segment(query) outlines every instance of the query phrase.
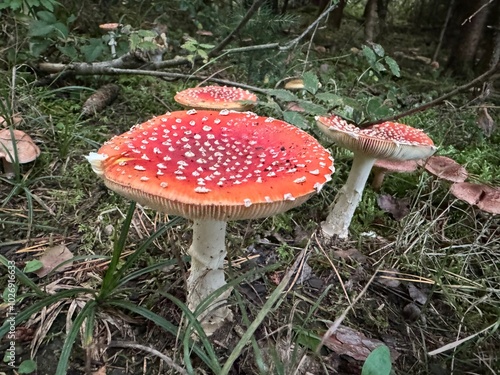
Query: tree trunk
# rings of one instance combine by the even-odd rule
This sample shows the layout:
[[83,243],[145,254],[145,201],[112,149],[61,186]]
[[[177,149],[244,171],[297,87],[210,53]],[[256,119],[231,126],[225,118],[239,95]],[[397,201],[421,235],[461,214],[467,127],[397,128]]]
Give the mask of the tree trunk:
[[364,15],[365,13],[365,23],[364,34],[366,42],[373,42],[375,38],[377,22],[378,17],[377,16],[377,6],[378,0],[368,0],[366,5]]
[[475,60],[479,45],[485,28],[489,12],[493,7],[491,0],[458,0],[456,4],[457,13],[459,22],[458,27],[458,37],[451,51],[447,68],[455,74],[469,75],[473,72],[475,65]]
[[[346,0],[339,0],[337,6],[330,14],[328,20],[328,25],[332,30],[336,30],[340,29],[342,19],[343,15],[343,11],[346,4]],[[331,0],[319,0],[318,15],[320,15],[330,4]]]

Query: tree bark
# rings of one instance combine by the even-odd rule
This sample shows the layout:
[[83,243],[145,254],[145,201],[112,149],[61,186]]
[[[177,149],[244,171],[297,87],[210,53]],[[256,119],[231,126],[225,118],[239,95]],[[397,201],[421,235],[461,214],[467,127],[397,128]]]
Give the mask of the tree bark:
[[377,22],[378,17],[377,12],[378,0],[368,0],[366,5],[364,15],[365,13],[365,26],[364,31],[365,41],[369,42],[373,42],[375,38]]
[[460,22],[458,26],[458,36],[452,49],[450,55],[447,68],[455,74],[460,75],[471,75],[475,67],[475,59],[486,24],[490,10],[493,8],[492,4],[493,0],[460,0],[455,3],[457,14]]

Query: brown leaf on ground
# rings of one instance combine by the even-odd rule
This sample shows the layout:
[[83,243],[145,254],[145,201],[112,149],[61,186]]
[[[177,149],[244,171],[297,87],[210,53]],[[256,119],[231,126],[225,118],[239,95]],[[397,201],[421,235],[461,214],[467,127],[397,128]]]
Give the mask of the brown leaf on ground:
[[391,214],[396,221],[399,221],[405,217],[410,211],[409,206],[410,202],[409,198],[405,198],[399,199],[392,196],[384,194],[377,197],[377,202],[380,208],[386,212]]
[[[377,347],[384,344],[382,341],[366,337],[363,333],[359,332],[345,326],[340,326],[330,337],[326,338],[324,345],[339,355],[347,355],[357,360],[362,361],[366,360],[367,356]],[[391,359],[394,361],[399,357],[399,353],[390,347],[391,355]]]
[[388,287],[392,288],[396,288],[400,286],[401,282],[398,278],[399,272],[397,269],[392,268],[385,270],[381,270],[379,275],[376,280],[381,284]]
[[[35,273],[38,277],[44,277],[57,267],[61,263],[70,259],[73,258],[73,255],[69,249],[63,245],[57,245],[50,247],[46,248],[44,253],[39,260],[43,265],[43,267],[37,270]],[[69,262],[64,265],[58,268],[57,271],[60,272],[72,266],[72,262]]]

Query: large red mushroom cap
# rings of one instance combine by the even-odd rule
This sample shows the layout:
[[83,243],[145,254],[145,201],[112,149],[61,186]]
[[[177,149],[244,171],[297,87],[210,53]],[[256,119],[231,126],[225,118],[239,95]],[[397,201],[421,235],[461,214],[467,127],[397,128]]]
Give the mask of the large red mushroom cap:
[[88,158],[95,172],[99,174],[110,189],[157,210],[193,219],[235,220],[269,216],[298,206],[320,190],[330,177],[334,170],[332,157],[315,139],[305,132],[283,121],[258,116],[252,112],[208,111],[189,110],[168,113],[136,126],[129,131],[113,138]]
[[219,86],[205,86],[203,87],[190,88],[177,93],[174,98],[174,100],[183,106],[188,108],[201,109],[207,109],[220,110],[225,109],[242,111],[251,109],[256,104],[258,99],[256,95],[246,90],[237,87]]
[[391,122],[386,122],[361,129],[349,123],[334,114],[328,117],[318,116],[316,119],[319,129],[340,146],[349,149],[354,152],[378,159],[407,160],[419,159],[429,157],[437,150],[431,138],[426,135],[423,131],[403,124]]

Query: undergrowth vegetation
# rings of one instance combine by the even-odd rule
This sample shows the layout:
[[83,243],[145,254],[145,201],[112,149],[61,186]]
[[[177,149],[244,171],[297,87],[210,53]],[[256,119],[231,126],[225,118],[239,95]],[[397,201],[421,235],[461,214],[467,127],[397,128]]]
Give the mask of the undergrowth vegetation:
[[[5,78],[0,82],[0,116],[7,120],[0,127],[15,127],[9,120],[18,112],[24,120],[14,128],[28,132],[41,150],[40,157],[28,165],[17,164],[14,178],[0,177],[0,289],[4,291],[0,311],[5,318],[15,317],[15,326],[7,318],[0,328],[1,372],[24,366],[20,373],[58,374],[92,374],[105,367],[108,374],[138,373],[299,374],[361,373],[364,360],[352,360],[359,351],[369,353],[374,348],[339,349],[340,335],[329,341],[324,334],[337,318],[354,339],[374,339],[392,350],[378,355],[392,358],[393,374],[434,374],[497,373],[500,368],[498,326],[500,322],[500,216],[488,214],[451,196],[449,183],[423,171],[388,175],[380,192],[367,188],[351,225],[348,241],[325,241],[317,229],[348,174],[353,154],[327,141],[315,127],[314,117],[334,112],[357,124],[388,117],[433,99],[462,82],[428,66],[406,65],[392,54],[401,46],[391,45],[392,37],[413,42],[411,30],[398,29],[379,44],[365,45],[359,32],[358,10],[355,6],[342,29],[335,34],[337,45],[326,51],[316,48],[311,34],[291,50],[257,50],[211,57],[201,52],[235,28],[247,10],[211,7],[202,1],[176,1],[163,8],[155,3],[142,12],[136,23],[132,14],[115,4],[107,11],[133,30],[140,30],[169,10],[176,16],[166,21],[170,48],[164,58],[191,56],[193,64],[173,68],[191,75],[202,74],[256,87],[259,100],[255,113],[282,119],[307,131],[333,152],[336,170],[332,181],[317,195],[295,210],[266,219],[229,223],[226,241],[229,257],[227,271],[228,285],[217,294],[233,289],[229,302],[236,318],[213,338],[206,338],[196,317],[215,295],[193,313],[186,307],[184,294],[188,260],[184,253],[190,240],[190,222],[136,205],[105,188],[83,156],[99,148],[105,141],[154,116],[182,108],[172,99],[177,91],[197,85],[197,81],[128,74],[61,77],[54,85],[40,85],[35,62],[41,53],[52,62],[105,61],[110,58],[106,43],[96,25],[86,28],[93,20],[84,8],[77,17],[75,1],[65,7],[50,1],[7,1],[7,39],[0,44],[9,51],[0,63]],[[425,131],[435,141],[439,154],[453,158],[467,168],[470,180],[496,186],[500,184],[500,132],[487,136],[477,125],[478,108],[467,93],[455,97],[445,104],[398,120]],[[265,8],[252,19],[237,39],[238,46],[288,41],[301,33],[303,16],[298,12],[276,17]],[[82,104],[91,93],[108,82],[120,85],[119,99],[95,116],[81,116]],[[73,254],[47,275],[38,276],[41,254],[60,244]],[[391,195],[406,213],[399,220],[377,203],[381,195]],[[301,78],[305,87],[296,91],[282,88],[290,78]],[[498,123],[498,97],[493,95],[488,109]],[[218,14],[235,14],[231,21],[217,27]],[[119,54],[129,51],[130,41],[125,34]],[[185,49],[184,33],[198,42]],[[214,29],[213,36],[195,32]],[[15,272],[15,283],[8,276]]]

